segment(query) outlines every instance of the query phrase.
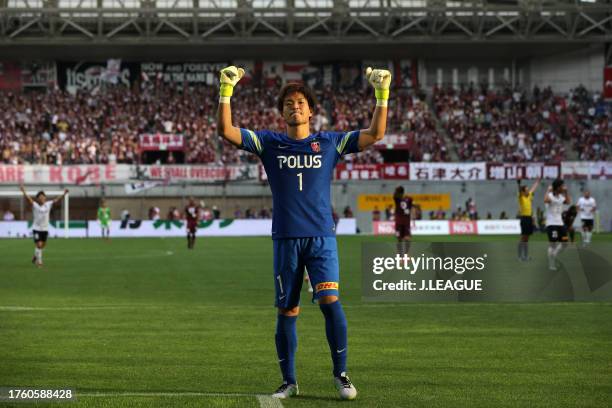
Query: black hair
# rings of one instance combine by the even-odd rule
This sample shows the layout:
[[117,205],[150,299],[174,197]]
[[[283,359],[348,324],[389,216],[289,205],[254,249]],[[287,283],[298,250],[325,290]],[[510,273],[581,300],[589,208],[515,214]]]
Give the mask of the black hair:
[[293,93],[301,93],[306,99],[308,103],[309,107],[312,112],[315,112],[316,107],[317,103],[317,99],[315,94],[312,89],[305,85],[301,83],[295,82],[289,82],[282,87],[279,93],[277,104],[277,108],[282,114],[284,105],[285,98],[289,95]]
[[40,191],[36,194],[36,198],[38,198],[42,195],[45,196],[47,195],[43,192],[45,191],[40,190],[42,191]]
[[555,179],[552,184],[553,192],[562,186],[563,186],[564,182],[562,179]]
[[395,190],[394,194],[394,198],[402,198],[404,195],[405,191],[403,187],[402,186],[398,186]]

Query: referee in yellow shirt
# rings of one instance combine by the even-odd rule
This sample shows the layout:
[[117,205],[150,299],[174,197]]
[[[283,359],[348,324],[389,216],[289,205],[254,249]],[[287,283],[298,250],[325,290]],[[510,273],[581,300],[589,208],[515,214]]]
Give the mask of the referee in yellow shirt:
[[533,233],[534,228],[532,204],[534,193],[540,183],[540,179],[537,179],[529,189],[525,186],[521,184],[521,179],[517,179],[518,189],[518,201],[520,221],[521,235],[518,247],[518,256],[521,261],[529,261],[528,252],[528,243],[530,235]]

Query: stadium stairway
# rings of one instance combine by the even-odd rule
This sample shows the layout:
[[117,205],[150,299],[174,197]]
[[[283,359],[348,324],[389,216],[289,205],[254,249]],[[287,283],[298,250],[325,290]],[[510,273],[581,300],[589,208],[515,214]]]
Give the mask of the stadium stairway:
[[426,99],[428,108],[431,113],[436,125],[436,131],[442,136],[447,147],[450,158],[450,161],[456,162],[459,161],[459,157],[455,148],[454,143],[439,119],[434,108],[433,103],[431,99],[431,94]]
[[563,145],[565,149],[566,153],[566,155],[565,159],[570,161],[574,161],[579,160],[578,152],[574,149],[571,139],[566,139],[562,138]]

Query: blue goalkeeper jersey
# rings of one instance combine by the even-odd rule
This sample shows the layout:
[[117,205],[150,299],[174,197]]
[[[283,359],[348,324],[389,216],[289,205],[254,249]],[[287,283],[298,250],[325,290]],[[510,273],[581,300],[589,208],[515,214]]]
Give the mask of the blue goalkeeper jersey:
[[319,237],[335,236],[335,226],[332,215],[331,196],[331,184],[335,167],[341,155],[358,152],[359,131],[345,132],[317,132],[302,140],[293,140],[284,133],[279,133],[266,130],[256,131],[241,129],[242,144],[241,148],[259,156],[265,169],[273,197],[273,210],[272,239]]

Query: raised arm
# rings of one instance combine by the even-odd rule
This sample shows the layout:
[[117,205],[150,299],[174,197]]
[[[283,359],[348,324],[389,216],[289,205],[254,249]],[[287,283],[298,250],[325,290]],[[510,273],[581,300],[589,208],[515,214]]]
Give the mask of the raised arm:
[[23,184],[20,185],[20,190],[28,202],[32,205],[34,201],[33,200],[26,192]]
[[62,195],[57,197],[53,200],[53,204],[56,204],[60,202],[69,192],[69,190],[67,189],[65,189],[63,194]]
[[535,192],[539,185],[541,180],[539,177],[532,185],[530,189],[529,188],[529,193],[532,194]]
[[385,134],[387,119],[387,106],[389,95],[389,91],[391,80],[391,74],[388,70],[378,69],[373,69],[369,66],[366,71],[366,76],[369,82],[374,88],[377,101],[375,109],[368,129],[363,129],[360,131],[358,145],[361,150],[383,139]]
[[571,196],[570,196],[566,186],[563,186],[563,193],[565,197],[565,198],[564,204],[568,204],[567,205],[571,204]]
[[217,115],[217,129],[218,135],[224,138],[235,146],[240,146],[242,142],[240,128],[233,126],[232,121],[230,102],[234,87],[244,74],[244,69],[233,66],[229,66],[220,71],[220,94]]
[[546,191],[544,199],[544,203],[547,204],[551,202],[550,198],[549,193],[552,192],[552,186],[549,186]]

